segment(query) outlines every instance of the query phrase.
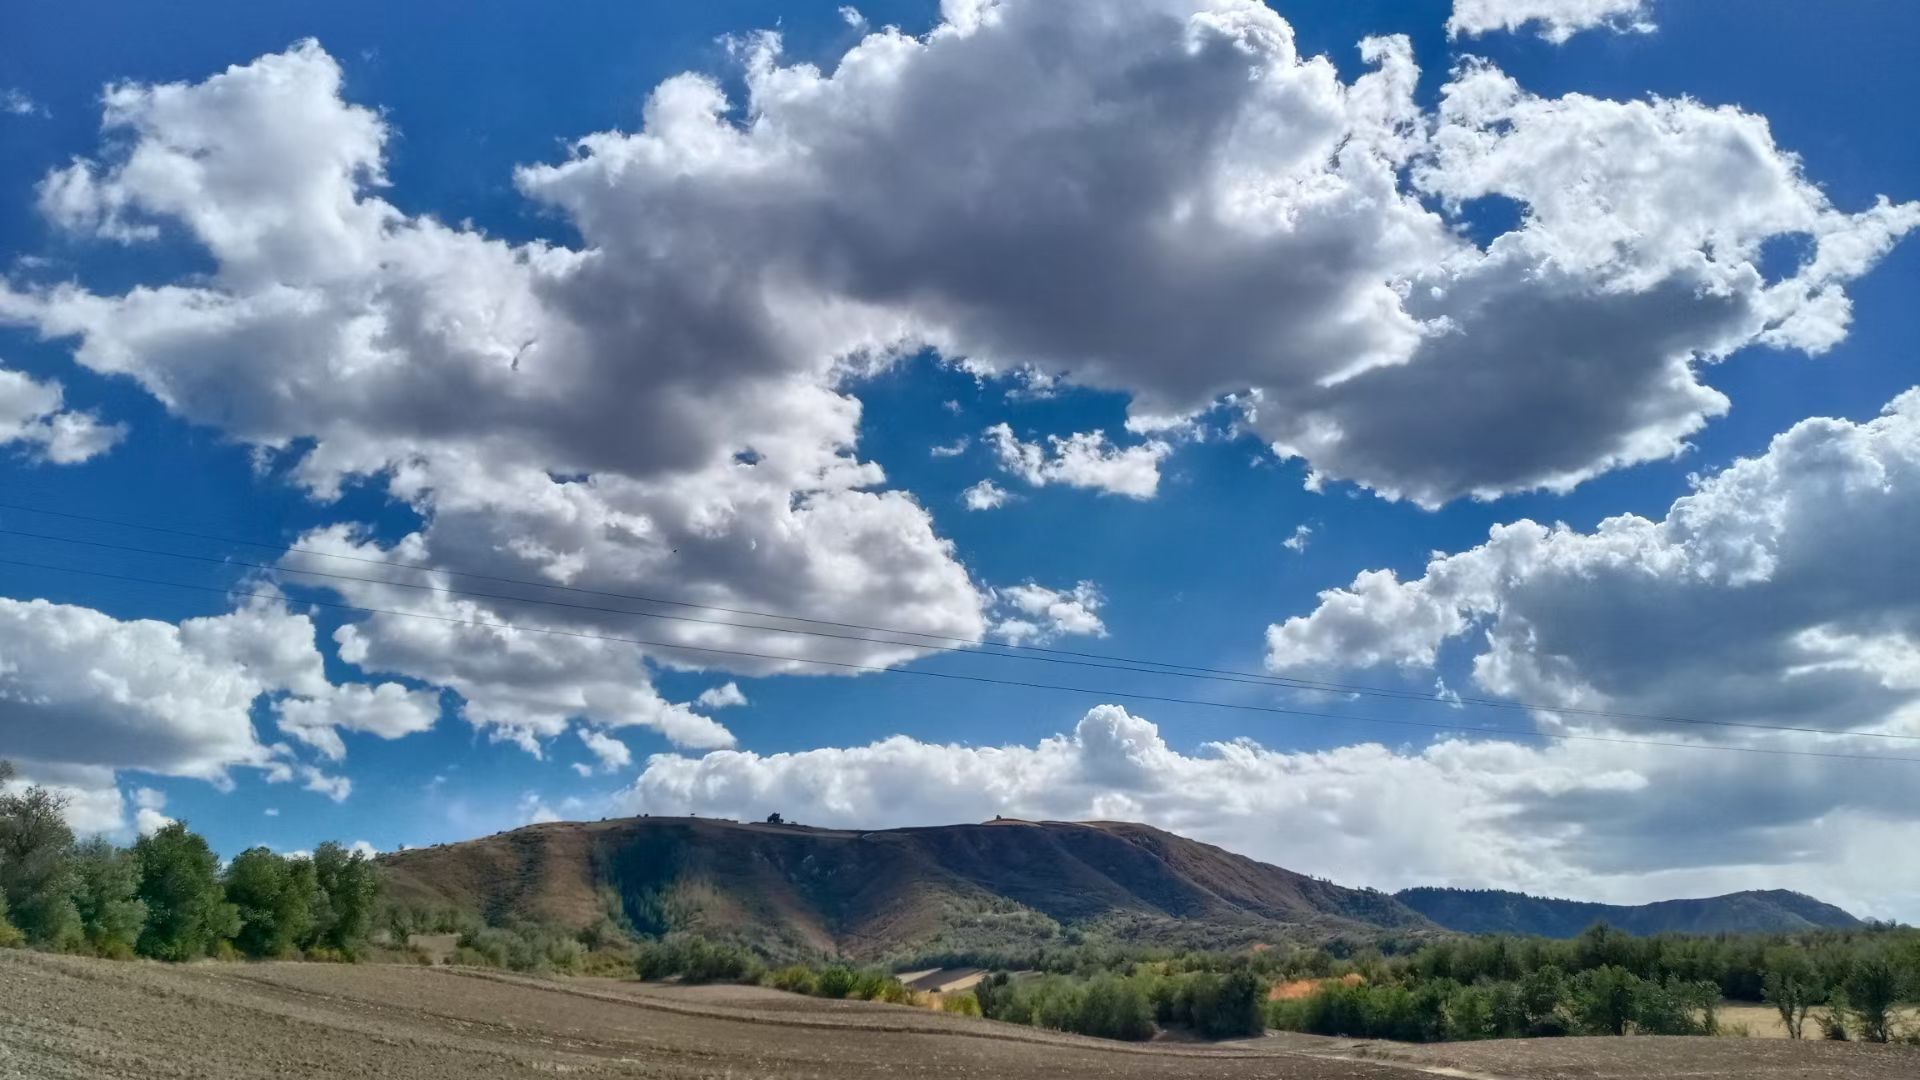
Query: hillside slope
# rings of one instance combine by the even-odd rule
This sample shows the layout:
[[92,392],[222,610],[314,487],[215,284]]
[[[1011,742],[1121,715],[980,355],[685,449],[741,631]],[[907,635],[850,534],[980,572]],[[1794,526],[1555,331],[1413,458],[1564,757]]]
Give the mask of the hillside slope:
[[1119,823],[1003,822],[862,832],[686,818],[629,818],[600,822],[542,824],[467,842],[382,856],[391,895],[403,905],[465,909],[495,921],[518,917],[585,928],[615,903],[643,931],[686,929],[744,939],[773,954],[834,953],[862,959],[917,952],[1018,948],[1057,941],[1069,931],[1103,931],[1138,942],[1239,943],[1391,929],[1433,929],[1427,921],[1384,893],[1343,888],[1142,825]]
[[1688,933],[1790,932],[1820,928],[1856,927],[1861,922],[1844,910],[1800,893],[1783,890],[1747,891],[1700,899],[1679,899],[1634,906],[1614,905],[1538,897],[1516,892],[1413,887],[1395,894],[1395,898],[1445,928],[1470,933],[1504,933],[1570,938],[1599,921],[1633,934]]

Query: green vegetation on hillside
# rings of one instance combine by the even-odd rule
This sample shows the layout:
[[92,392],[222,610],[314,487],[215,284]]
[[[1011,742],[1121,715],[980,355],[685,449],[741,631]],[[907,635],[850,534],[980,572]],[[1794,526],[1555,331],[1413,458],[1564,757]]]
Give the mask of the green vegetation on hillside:
[[[0,791],[0,944],[115,958],[144,957],[175,962],[233,954],[260,957],[354,960],[366,947],[380,910],[380,888],[376,869],[366,857],[334,843],[322,844],[311,857],[288,857],[259,847],[240,854],[224,871],[206,841],[181,823],[168,823],[124,850],[99,837],[78,843],[65,821],[65,798],[37,784],[18,792]],[[12,764],[0,760],[0,784],[13,778]]]
[[1395,899],[1445,928],[1466,933],[1571,938],[1598,922],[1635,935],[1742,933],[1780,933],[1861,927],[1861,921],[1842,909],[1801,894],[1783,890],[1748,891],[1707,898],[1671,900],[1641,905],[1614,905],[1539,897],[1511,891],[1422,887],[1395,893]]

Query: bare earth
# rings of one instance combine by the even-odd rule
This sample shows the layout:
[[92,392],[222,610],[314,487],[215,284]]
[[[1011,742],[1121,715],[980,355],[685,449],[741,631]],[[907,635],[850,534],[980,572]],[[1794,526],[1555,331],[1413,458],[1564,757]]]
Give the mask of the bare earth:
[[1619,1077],[1906,1078],[1920,1077],[1920,1049],[1729,1039],[1571,1039],[1413,1047],[1286,1035],[1217,1046],[1108,1043],[893,1006],[812,1000],[754,988],[674,988],[592,979],[544,981],[459,969],[369,965],[199,964],[179,968],[0,951],[0,1077],[40,1080],[407,1077],[434,1080],[537,1076],[885,1078],[1147,1077],[1268,1078],[1275,1080],[1412,1080],[1440,1076],[1518,1080]]

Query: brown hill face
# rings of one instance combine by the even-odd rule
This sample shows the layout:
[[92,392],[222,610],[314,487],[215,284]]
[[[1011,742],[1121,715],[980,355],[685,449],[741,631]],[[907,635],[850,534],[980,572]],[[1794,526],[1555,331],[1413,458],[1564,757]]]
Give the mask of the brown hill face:
[[868,959],[917,953],[1029,947],[1089,929],[1140,942],[1226,944],[1391,929],[1432,929],[1424,918],[1383,893],[1341,888],[1146,826],[1122,823],[1012,822],[859,832],[685,818],[631,818],[603,822],[541,824],[473,841],[383,856],[391,894],[402,904],[470,910],[495,921],[516,917],[582,927],[595,923],[613,902],[643,931],[684,929],[744,939],[776,955],[809,952]]

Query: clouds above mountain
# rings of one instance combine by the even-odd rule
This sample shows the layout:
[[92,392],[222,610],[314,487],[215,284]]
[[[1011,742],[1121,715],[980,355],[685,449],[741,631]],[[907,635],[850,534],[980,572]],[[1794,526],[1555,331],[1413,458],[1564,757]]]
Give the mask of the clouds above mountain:
[[[1429,668],[1453,642],[1474,649],[1473,678],[1483,691],[1557,707],[1920,735],[1920,547],[1910,541],[1920,524],[1920,390],[1911,390],[1869,421],[1808,418],[1775,438],[1765,453],[1702,479],[1658,521],[1632,515],[1609,518],[1590,533],[1525,520],[1494,528],[1484,544],[1458,553],[1435,555],[1421,576],[1404,582],[1390,571],[1362,572],[1349,587],[1322,592],[1317,609],[1269,628],[1267,665],[1282,672],[1391,666]],[[1667,727],[1654,722],[1612,718],[1613,727]],[[1546,723],[1575,726],[1594,721],[1546,714]]]
[[309,789],[342,799],[351,785],[298,757],[288,745],[264,741],[253,714],[264,697],[276,701],[280,731],[336,761],[346,754],[340,731],[360,731],[391,739],[430,727],[439,712],[434,697],[391,683],[334,684],[326,676],[312,621],[272,600],[253,601],[228,614],[169,623],[147,620],[119,620],[88,607],[0,598],[0,697],[8,719],[0,727],[0,757],[19,760],[26,775],[76,795],[87,828],[108,828],[100,820],[120,813],[114,778],[121,769],[228,784],[233,768],[257,768],[270,782],[300,781]]
[[1776,758],[1640,746],[1561,744],[1538,747],[1447,738],[1420,748],[1363,743],[1320,752],[1280,752],[1251,739],[1205,743],[1188,753],[1173,748],[1155,724],[1115,704],[1091,708],[1071,731],[1030,745],[969,746],[895,737],[867,745],[776,754],[724,751],[697,758],[657,755],[613,805],[615,812],[686,813],[754,820],[776,810],[792,821],[828,827],[935,824],[1008,817],[1141,820],[1300,871],[1386,888],[1441,881],[1634,902],[1769,883],[1802,888],[1866,912],[1910,916],[1920,869],[1888,867],[1874,845],[1913,836],[1920,814],[1905,795],[1909,766],[1835,761],[1788,764]]
[[1650,32],[1656,28],[1651,18],[1652,0],[1454,0],[1454,10],[1447,24],[1449,36],[1475,36],[1495,32],[1518,32],[1531,26],[1542,39],[1558,44],[1565,42],[1577,33],[1588,29],[1605,28],[1618,32]]
[[[1831,198],[1760,115],[1691,98],[1542,97],[1488,61],[1466,58],[1426,85],[1407,38],[1365,38],[1354,66],[1301,52],[1289,22],[1255,0],[949,0],[927,34],[877,29],[819,65],[793,60],[776,33],[729,39],[726,71],[665,78],[626,130],[556,130],[552,157],[519,166],[493,219],[548,239],[506,240],[396,187],[387,160],[410,118],[367,96],[315,40],[191,81],[108,86],[94,152],[44,164],[34,210],[71,260],[12,264],[0,284],[0,320],[69,350],[86,381],[144,393],[189,429],[251,450],[261,484],[291,483],[311,498],[280,576],[366,609],[318,643],[305,617],[259,608],[168,625],[17,601],[0,681],[33,707],[0,741],[47,776],[134,769],[217,781],[237,767],[344,798],[337,765],[357,734],[399,739],[451,708],[487,740],[612,771],[653,735],[691,756],[655,757],[635,795],[714,800],[756,785],[879,813],[918,775],[936,808],[979,805],[945,776],[1038,812],[1143,813],[1199,831],[1205,784],[1300,777],[1305,804],[1247,802],[1215,836],[1292,807],[1338,805],[1337,835],[1378,837],[1364,875],[1437,841],[1341,794],[1372,768],[1475,816],[1477,842],[1435,850],[1526,887],[1508,820],[1548,829],[1570,879],[1631,861],[1599,832],[1551,833],[1554,817],[1582,800],[1622,822],[1632,784],[1692,780],[1629,760],[1460,745],[1293,756],[1237,744],[1180,754],[1127,714],[1104,713],[1062,740],[997,753],[904,741],[783,758],[738,751],[726,694],[680,697],[662,671],[713,671],[693,685],[907,664],[937,639],[1033,642],[1105,632],[1100,596],[1067,554],[1136,544],[1117,515],[1024,565],[1024,551],[960,551],[948,537],[1037,537],[1013,517],[1069,496],[1110,516],[1188,491],[1202,427],[1252,434],[1321,486],[1340,481],[1423,506],[1576,486],[1607,471],[1674,457],[1732,402],[1702,375],[1711,363],[1794,364],[1847,338],[1850,287],[1920,221],[1920,204]],[[1707,481],[1660,522],[1622,517],[1587,535],[1521,521],[1409,581],[1370,573],[1269,634],[1270,662],[1285,670],[1432,665],[1445,648],[1479,648],[1478,687],[1555,704],[1909,729],[1917,656],[1913,566],[1889,538],[1910,535],[1911,398],[1877,422],[1801,424],[1764,457]],[[0,444],[55,465],[96,459],[120,440],[119,410],[74,408],[36,362],[35,377],[0,370]],[[935,369],[996,387],[919,442],[911,416],[862,444],[884,375]],[[1648,6],[1619,0],[1460,0],[1453,33],[1636,25]],[[1288,568],[1317,574],[1352,532],[1286,506],[1293,555]],[[1882,815],[1816,785],[1774,824],[1804,830],[1823,813]],[[927,500],[900,485],[962,451],[987,465]],[[380,685],[330,683],[326,664],[354,667]],[[1027,779],[1067,776],[1057,801]]]

